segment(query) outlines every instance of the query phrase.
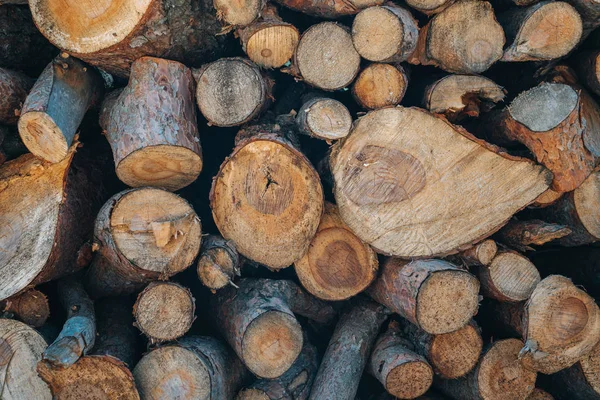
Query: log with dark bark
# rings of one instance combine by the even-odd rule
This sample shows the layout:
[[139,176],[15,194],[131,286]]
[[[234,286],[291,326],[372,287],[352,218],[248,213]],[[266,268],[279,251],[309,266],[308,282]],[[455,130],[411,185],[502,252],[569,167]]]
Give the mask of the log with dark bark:
[[452,332],[465,326],[477,311],[479,298],[479,283],[473,275],[445,261],[439,260],[423,260],[405,261],[395,258],[388,258],[382,263],[380,276],[366,291],[372,298],[431,334],[439,334]]
[[303,97],[303,103],[297,111],[296,120],[299,133],[315,138],[324,140],[328,142],[346,137],[350,132],[352,125],[352,117],[347,107],[341,102],[337,100],[321,96],[310,92],[309,94]]
[[360,57],[353,44],[350,31],[346,26],[332,22],[323,22],[312,26],[304,32],[298,44],[294,57],[294,64],[291,71],[309,84],[322,90],[333,91],[342,89],[350,85],[357,75],[360,68]]
[[483,296],[506,302],[518,302],[527,300],[530,296],[541,279],[540,274],[534,264],[526,257],[514,251],[503,250],[497,254],[489,264],[478,268],[478,275],[481,286],[481,292]]
[[284,374],[292,365],[300,353],[303,345],[302,329],[293,313],[301,315],[320,323],[331,323],[335,315],[334,309],[326,303],[310,296],[290,281],[277,281],[265,279],[243,279],[238,282],[239,288],[229,287],[222,289],[211,299],[212,307],[218,328],[234,350],[252,373],[263,378],[276,378]]
[[531,220],[522,220],[512,219],[509,223],[502,228],[496,235],[498,240],[510,247],[523,252],[536,250],[531,245],[539,246],[552,241],[563,238],[571,233],[571,229],[564,225],[555,224],[535,219]]
[[241,125],[255,118],[269,106],[271,98],[272,83],[268,77],[262,73],[258,66],[245,58],[236,57],[221,59],[206,65],[193,73],[197,82],[196,99],[199,109],[210,125],[225,127]]
[[419,35],[419,41],[415,52],[409,61],[414,64],[433,65],[450,72],[465,74],[474,74],[483,72],[502,57],[502,51],[505,41],[504,31],[497,21],[491,4],[486,1],[469,0],[455,3],[434,16],[425,27],[421,28]]
[[327,202],[317,232],[311,242],[307,252],[301,259],[295,262],[295,270],[303,286],[313,295],[324,300],[343,300],[351,297],[365,290],[372,282],[376,278],[379,264],[375,252],[352,233],[342,221],[335,205]]
[[188,289],[176,283],[170,282],[152,282],[139,294],[133,309],[136,327],[147,336],[151,344],[174,340],[184,335],[190,329],[195,317],[195,300]]
[[526,399],[535,388],[536,373],[525,368],[518,360],[519,352],[523,344],[519,339],[507,339],[494,342],[488,346],[475,369],[463,378],[451,380],[437,380],[435,386],[445,394],[457,400],[509,400]]
[[203,165],[194,101],[194,82],[190,69],[178,62],[150,57],[143,57],[133,62],[129,83],[125,89],[111,93],[103,103],[100,123],[113,152],[117,175],[123,182],[132,187],[149,186],[161,187],[174,191],[191,184],[199,175]]
[[498,247],[495,241],[490,239],[487,239],[467,249],[462,251],[456,256],[451,257],[452,261],[456,260],[461,262],[468,267],[488,265],[492,262],[498,251]]
[[50,162],[56,163],[67,157],[69,149],[86,112],[91,106],[98,103],[102,98],[104,91],[103,81],[99,73],[94,69],[63,52],[51,62],[42,73],[28,95],[20,112],[20,117],[18,123],[19,133],[24,143],[31,152],[38,157]]
[[362,11],[355,17],[352,27],[352,40],[357,51],[365,59],[376,62],[391,62],[398,63],[408,60],[416,48],[419,32],[417,23],[409,11],[388,1],[382,6],[369,7]]
[[569,2],[574,6],[580,15],[583,23],[583,32],[582,36],[583,38],[587,37],[590,33],[600,25],[600,5],[596,2],[592,0],[570,0]]
[[492,109],[496,103],[503,101],[506,91],[500,86],[488,78],[480,76],[460,75],[452,74],[438,80],[426,88],[423,103],[424,107],[433,113],[442,114],[450,121],[457,121],[467,117],[478,117],[481,112],[486,112]]
[[428,360],[436,375],[444,379],[457,379],[467,374],[474,368],[478,361],[482,350],[483,345],[480,330],[475,321],[470,321],[466,326],[453,332],[443,334],[435,335],[430,334],[420,329],[412,323],[405,323],[402,329],[403,333],[415,346],[415,351],[423,356]]
[[[280,68],[292,58],[298,43],[300,34],[297,28],[293,25],[282,20],[279,16],[276,8],[272,5],[267,5],[262,11],[260,17],[247,26],[236,30],[242,45],[242,48],[247,55],[249,59],[262,68]],[[236,0],[235,4],[240,4]]]
[[235,400],[307,400],[311,391],[312,386],[319,364],[317,349],[305,339],[302,351],[294,363],[286,373],[279,377],[274,379],[258,379],[238,393]]
[[47,346],[46,341],[37,331],[21,322],[2,318],[0,322],[0,397],[4,400],[21,400],[25,399],[48,400],[54,399],[48,387],[35,371],[35,366],[41,358],[41,354]]
[[323,192],[319,176],[307,159],[288,138],[295,129],[283,123],[265,123],[244,128],[238,134],[238,142],[233,152],[223,163],[218,174],[213,180],[210,198],[212,213],[216,224],[223,237],[234,242],[238,251],[245,257],[274,269],[286,268],[304,255],[318,227],[323,208]]
[[142,399],[155,399],[159,398],[187,400],[208,400],[215,399],[232,400],[238,389],[243,383],[247,375],[247,371],[232,351],[222,342],[211,337],[190,336],[179,340],[174,344],[163,346],[153,350],[145,355],[132,371]]
[[523,208],[548,188],[551,178],[550,172],[528,160],[509,156],[461,129],[420,109],[397,107],[373,111],[358,120],[347,139],[333,146],[330,162],[335,185],[334,193],[342,219],[357,236],[381,253],[404,257],[427,257],[456,253],[489,236],[507,222],[514,213]]
[[200,256],[197,266],[197,273],[199,278],[204,285],[213,291],[220,289],[232,283],[233,279],[241,274],[240,269],[240,257],[233,241],[227,240],[217,235],[209,235],[203,238]]
[[374,344],[367,370],[383,384],[387,392],[400,399],[412,399],[423,395],[431,386],[433,379],[433,370],[425,358],[414,352],[413,345],[403,336],[397,323],[392,322],[384,333],[382,333]]
[[221,25],[217,20],[212,0],[193,1],[189,0],[146,0],[141,3],[136,3],[131,0],[118,0],[104,2],[100,8],[92,1],[78,3],[76,7],[54,0],[31,0],[29,3],[35,23],[41,33],[59,48],[78,58],[118,76],[128,77],[131,64],[137,59],[144,56],[160,57],[180,61],[197,68],[204,62],[211,61],[219,57],[226,48],[227,38],[223,35],[217,35],[221,30]]
[[35,328],[38,328],[44,325],[50,315],[50,310],[48,300],[45,294],[36,289],[29,289],[29,290],[9,298],[4,302],[3,311],[12,315],[17,319]]
[[137,344],[139,333],[133,326],[133,316],[131,311],[133,304],[132,299],[125,297],[112,297],[96,302],[95,306],[97,326],[97,336],[95,345],[93,349],[94,355],[98,355],[111,356],[118,359],[127,365],[130,369],[135,365],[139,358],[139,350]]
[[0,93],[2,93],[0,100],[0,124],[16,124],[20,114],[22,106],[34,82],[31,78],[22,73],[8,69],[0,68]]
[[600,95],[600,66],[598,62],[600,58],[600,50],[591,50],[589,51],[585,51],[580,53],[576,56],[573,64],[581,81],[586,87],[597,95]]
[[390,313],[384,307],[361,297],[353,303],[349,307],[341,316],[332,335],[316,376],[309,400],[329,399],[336,400],[354,400],[361,376],[366,365],[378,332],[380,328]]
[[30,154],[24,155],[3,165],[0,169],[0,246],[3,250],[0,254],[0,300],[6,299],[24,289],[74,272],[84,266],[77,263],[78,253],[83,244],[91,238],[93,227],[93,219],[105,198],[100,157],[93,160],[89,158],[90,149],[84,148],[77,151],[75,143],[66,158],[57,164],[47,164]]
[[408,84],[408,77],[402,66],[396,65],[375,63],[368,66],[362,70],[356,79],[352,87],[352,92],[355,99],[359,105],[366,109],[376,109],[388,106],[394,106],[400,103],[405,95]]
[[331,19],[335,19],[350,15],[356,14],[362,9],[372,6],[383,4],[385,0],[336,0],[332,1],[318,0],[276,0],[276,2],[290,9],[321,18]]
[[543,1],[525,8],[514,8],[497,16],[503,27],[507,37],[507,42],[511,44],[505,49],[502,61],[539,61],[555,59],[567,55],[579,42],[582,36],[582,21],[580,16],[573,6],[565,2],[559,1]]
[[132,293],[154,280],[165,279],[188,268],[194,261],[199,251],[201,242],[201,222],[189,203],[175,194],[157,188],[139,188],[124,191],[116,194],[103,206],[98,215],[94,231],[94,247],[96,253],[86,277],[87,287],[93,297]]

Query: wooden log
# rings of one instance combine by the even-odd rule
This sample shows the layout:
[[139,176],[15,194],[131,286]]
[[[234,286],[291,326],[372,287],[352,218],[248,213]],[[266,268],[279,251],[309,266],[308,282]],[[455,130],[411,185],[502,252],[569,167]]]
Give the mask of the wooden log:
[[76,152],[74,145],[65,159],[55,164],[48,164],[30,154],[24,155],[0,167],[0,246],[3,250],[0,254],[0,300],[13,296],[25,288],[49,281],[74,272],[84,266],[77,263],[78,252],[84,243],[91,238],[93,227],[93,219],[104,199],[105,189],[101,181],[100,159],[90,160],[88,149],[84,148]]
[[257,65],[247,59],[236,57],[221,59],[206,65],[194,73],[195,78],[197,82],[196,99],[199,109],[210,125],[225,127],[241,125],[255,118],[268,107],[271,97],[272,82],[262,73]]
[[319,364],[318,356],[316,348],[305,339],[301,353],[288,371],[278,378],[272,379],[258,379],[237,394],[236,400],[307,400],[309,396],[312,386]]
[[483,296],[506,302],[518,302],[527,300],[533,292],[537,285],[541,279],[540,274],[534,264],[524,256],[514,251],[505,250],[498,253],[489,265],[483,266],[478,269],[478,275],[481,286],[481,292]]
[[487,237],[506,223],[513,214],[531,202],[549,186],[551,173],[530,161],[499,153],[499,149],[477,139],[465,131],[420,109],[397,107],[376,110],[359,119],[347,139],[333,146],[330,162],[335,184],[334,194],[342,219],[357,236],[381,253],[404,257],[427,257],[455,253]]
[[575,58],[574,63],[573,63],[579,77],[586,87],[597,95],[600,95],[600,66],[598,62],[600,57],[600,50],[592,50],[579,53]]
[[238,282],[239,289],[231,287],[224,288],[211,298],[211,305],[219,330],[250,371],[261,378],[276,378],[284,374],[292,365],[300,353],[303,345],[302,330],[293,313],[301,315],[320,323],[330,323],[335,316],[335,312],[331,306],[324,302],[316,299],[306,293],[291,281],[277,281],[265,279],[243,279]]
[[479,283],[473,275],[445,261],[439,260],[423,260],[405,261],[395,258],[388,258],[382,263],[379,278],[367,289],[367,293],[376,301],[392,310],[427,332],[433,334],[440,334],[452,332],[465,326],[477,311],[479,299]]
[[467,117],[478,117],[481,111],[486,112],[492,109],[496,103],[503,101],[506,93],[506,90],[488,78],[480,76],[459,75],[453,74],[446,76],[430,85],[426,88],[423,103],[424,108],[433,113],[442,114],[450,121],[457,121]]
[[475,369],[463,378],[451,380],[442,380],[436,381],[436,388],[440,389],[443,393],[457,400],[491,400],[524,399],[528,397],[535,388],[536,372],[528,370],[518,361],[519,351],[524,344],[518,339],[506,339],[492,343],[485,351]]
[[241,2],[230,0],[215,0],[213,3],[216,13],[217,18],[224,26],[225,31],[234,27],[244,27],[251,24],[262,16],[262,12],[265,8],[267,1],[265,0],[249,0]]
[[316,234],[313,238],[306,254],[294,264],[296,273],[300,281],[307,291],[319,298],[326,300],[343,300],[351,297],[365,290],[372,282],[376,278],[379,264],[376,253],[350,231],[340,218],[337,208],[334,204],[326,202],[324,212]]
[[36,26],[40,32],[57,47],[82,60],[120,77],[127,77],[132,63],[143,56],[154,56],[183,62],[188,65],[197,67],[203,63],[216,59],[223,52],[227,42],[224,35],[217,35],[221,30],[221,25],[217,20],[212,1],[170,0],[144,0],[141,4],[128,0],[107,1],[101,8],[94,8],[94,2],[79,3],[77,7],[51,0],[33,0],[29,3]]
[[426,359],[413,351],[413,345],[403,337],[397,323],[392,322],[385,332],[381,334],[375,343],[366,369],[383,384],[387,392],[400,399],[412,399],[423,395],[430,387],[433,381],[433,371]]
[[579,187],[595,168],[600,147],[598,145],[600,137],[596,130],[591,127],[600,122],[599,106],[588,96],[570,85],[559,83],[543,83],[520,94],[502,114],[489,123],[494,135],[501,136],[509,140],[521,142],[532,152],[538,162],[552,171],[554,175],[552,189],[558,192],[569,192]]
[[18,123],[19,133],[24,143],[31,152],[38,157],[50,162],[56,163],[67,157],[69,149],[73,142],[78,128],[87,110],[102,97],[104,90],[102,79],[98,73],[93,69],[75,58],[63,53],[52,61],[42,73],[31,90],[23,105]]
[[582,37],[585,38],[595,29],[600,25],[600,6],[597,2],[589,0],[570,0],[569,3],[573,5],[576,9],[580,15],[583,23],[583,32]]
[[133,301],[126,297],[111,297],[100,301],[95,304],[97,327],[97,333],[96,342],[93,351],[94,355],[112,356],[126,364],[130,369],[135,365],[139,358],[139,350],[137,344],[139,333],[134,327],[134,322],[132,312]]
[[427,25],[420,30],[419,39],[416,50],[409,62],[416,64],[433,65],[452,73],[475,74],[483,72],[502,57],[502,51],[505,41],[504,31],[496,19],[491,4],[486,1],[477,1],[469,0],[454,3],[432,18]]
[[366,109],[373,109],[382,108],[388,106],[394,106],[400,103],[405,95],[408,84],[408,77],[401,65],[395,65],[378,63],[374,63],[363,69],[358,76],[352,87],[352,94],[359,105]]
[[223,239],[221,236],[213,235],[209,235],[202,240],[202,245],[197,266],[197,273],[199,278],[203,284],[214,292],[232,283],[234,278],[241,275],[240,268],[240,258],[233,241]]
[[543,61],[562,57],[568,54],[579,42],[582,36],[582,21],[580,16],[573,6],[565,2],[543,1],[525,8],[514,8],[500,14],[498,18],[503,27],[507,37],[507,42],[511,44],[505,49],[502,61]]
[[352,27],[352,40],[357,51],[362,57],[370,61],[379,62],[390,62],[399,63],[407,60],[416,49],[419,32],[418,26],[416,21],[409,11],[390,2],[386,2],[383,6],[375,6],[364,9],[355,17]]
[[87,294],[78,276],[74,275],[62,279],[58,284],[58,292],[62,305],[67,312],[67,319],[61,331],[55,341],[47,347],[42,355],[42,361],[53,368],[67,368],[71,366],[83,356],[89,353],[94,346],[96,337],[96,323],[94,306],[93,302]]
[[551,189],[548,189],[539,196],[536,199],[529,207],[534,208],[543,208],[553,204],[563,195],[563,193],[555,191]]
[[499,241],[509,246],[522,252],[535,250],[531,245],[539,246],[557,239],[563,238],[573,232],[567,226],[563,225],[548,223],[537,219],[520,221],[512,218],[507,225],[506,225],[496,234]]
[[457,379],[467,374],[475,367],[479,360],[483,345],[483,341],[481,337],[480,330],[476,323],[472,320],[464,327],[453,332],[437,335],[433,335],[426,332],[409,322],[403,326],[403,334],[415,345],[415,351],[423,356],[428,360],[436,375],[444,379]]
[[103,102],[100,123],[113,152],[117,175],[123,182],[132,187],[149,186],[157,186],[173,191],[183,188],[196,180],[202,169],[202,150],[200,144],[193,96],[194,84],[191,71],[181,63],[150,57],[142,57],[134,62],[131,69],[131,76],[127,87],[121,91],[114,92]]
[[435,14],[439,13],[454,3],[457,0],[407,0],[406,3],[408,5],[412,8],[428,16],[431,16]]
[[459,253],[457,258],[467,266],[476,266],[489,265],[497,254],[498,248],[495,240],[487,239]]
[[566,227],[571,230],[570,234],[556,240],[556,243],[565,246],[578,246],[595,242],[600,241],[600,213],[598,204],[600,193],[600,171],[595,171],[590,174],[578,188],[571,192],[565,194],[557,201],[553,204],[545,208],[536,211],[534,215],[546,221],[559,224]]
[[238,251],[245,257],[274,269],[286,268],[304,255],[318,227],[323,208],[323,192],[319,176],[307,159],[288,138],[294,128],[282,123],[265,123],[244,128],[238,134],[239,140],[233,152],[223,163],[217,176],[213,179],[210,200],[213,217],[218,228],[223,237],[234,242]]
[[539,283],[526,303],[509,304],[505,303],[497,304],[494,312],[495,318],[511,328],[523,337],[525,344],[520,352],[520,358],[523,365],[529,369],[546,374],[550,374],[571,366],[583,357],[590,353],[600,338],[599,310],[593,298],[577,287],[568,279],[559,275],[550,275]]
[[35,328],[38,328],[44,325],[50,315],[50,310],[48,300],[45,294],[36,289],[29,289],[29,290],[9,298],[4,302],[3,312],[12,314],[19,320]]
[[87,273],[86,283],[91,295],[96,298],[105,296],[132,293],[154,280],[165,279],[188,268],[194,261],[199,251],[201,240],[201,222],[189,203],[175,194],[157,188],[139,188],[124,191],[116,194],[104,205],[98,214],[94,231],[94,244],[96,255]]
[[324,140],[328,142],[346,137],[349,133],[352,127],[352,117],[346,106],[339,101],[329,98],[316,95],[307,97],[300,107],[296,116],[296,122],[299,133],[315,138]]
[[361,297],[349,306],[341,316],[332,335],[316,376],[309,400],[327,399],[344,400],[354,400],[361,376],[366,365],[378,332],[389,314],[384,307]]
[[300,34],[297,28],[293,25],[282,20],[279,16],[276,8],[272,5],[267,5],[262,11],[260,17],[253,22],[246,26],[237,30],[237,34],[241,42],[243,51],[247,54],[248,58],[262,68],[279,68],[292,59],[299,40]]
[[206,400],[215,399],[232,400],[239,387],[243,384],[247,372],[240,361],[230,349],[222,342],[211,337],[190,336],[179,340],[174,344],[163,346],[153,350],[143,357],[133,370],[133,374],[142,399],[165,398],[187,400]]
[[33,80],[24,74],[19,72],[3,68],[0,68],[0,91],[2,94],[2,98],[0,98],[0,123],[5,124],[16,124],[18,120],[22,106],[33,84]]
[[174,340],[180,338],[190,329],[195,317],[195,301],[189,289],[174,282],[153,282],[148,285],[138,296],[133,308],[133,312],[136,327],[147,336],[151,344]]
[[300,76],[307,83],[313,86],[324,90],[331,91],[342,89],[350,85],[357,75],[360,68],[360,56],[354,47],[349,29],[341,24],[330,22],[323,22],[312,26],[304,32],[298,44],[294,57],[294,72]]
[[331,19],[337,19],[342,17],[356,14],[361,10],[368,7],[383,4],[386,0],[353,0],[349,1],[339,0],[332,1],[316,0],[276,0],[277,3],[290,9],[320,18]]
[[21,400],[25,399],[48,400],[54,399],[47,385],[40,378],[35,371],[35,366],[41,358],[41,354],[47,346],[46,341],[37,331],[21,322],[2,318],[0,322],[0,370],[2,386],[0,393],[3,400]]
[[531,394],[525,399],[528,400],[554,400],[554,397],[550,394],[541,389],[537,388],[535,388]]

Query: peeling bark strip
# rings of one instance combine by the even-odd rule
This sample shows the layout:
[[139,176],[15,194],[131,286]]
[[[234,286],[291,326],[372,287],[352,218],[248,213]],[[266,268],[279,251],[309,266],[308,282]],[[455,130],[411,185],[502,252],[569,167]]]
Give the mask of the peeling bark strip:
[[198,253],[201,241],[201,223],[191,206],[184,200],[175,194],[155,188],[140,188],[123,191],[115,195],[103,206],[98,215],[94,231],[94,245],[96,249],[96,255],[87,273],[86,286],[94,298],[135,292],[151,281],[167,278],[186,269],[192,264]]
[[19,320],[33,327],[38,328],[45,324],[50,315],[50,312],[48,300],[45,294],[35,289],[30,289],[15,296],[8,298],[4,303],[3,311],[14,315]]
[[499,149],[477,139],[465,131],[420,109],[397,107],[373,111],[358,120],[349,136],[333,146],[330,161],[335,184],[334,192],[341,218],[357,236],[381,253],[404,257],[428,257],[455,253],[488,236],[505,224],[513,214],[523,208],[548,188],[551,178],[550,172],[528,160],[513,157],[500,153]]
[[216,17],[212,0],[193,1],[189,0],[144,0],[137,2],[130,0],[116,0],[105,3],[101,11],[89,0],[83,1],[76,6],[70,6],[56,0],[31,0],[30,5],[34,21],[40,32],[59,48],[78,58],[118,76],[128,77],[131,64],[137,59],[144,56],[155,56],[180,61],[188,65],[197,67],[202,63],[216,59],[224,50],[227,38],[223,35],[217,35],[222,28]]
[[123,182],[132,187],[149,186],[159,187],[174,191],[182,188],[195,181],[202,169],[202,152],[197,125],[196,112],[193,98],[194,82],[190,69],[178,62],[149,57],[143,57],[133,63],[128,86],[121,91],[112,92],[103,103],[100,119],[100,123],[113,152],[117,175]]
[[191,336],[181,339],[174,344],[160,347],[149,352],[142,358],[133,371],[136,383],[143,399],[163,398],[186,400],[214,400],[218,399],[231,400],[248,375],[246,370],[240,361],[230,349],[222,342],[210,337]]
[[104,93],[104,88],[102,79],[96,70],[78,60],[64,53],[52,61],[42,73],[31,90],[23,105],[18,123],[19,133],[24,143],[33,154],[47,161],[55,163],[61,161],[68,155],[68,151],[74,140],[78,128],[87,110],[94,104],[100,101]]
[[0,123],[13,125],[17,123],[21,110],[21,108],[34,82],[31,78],[19,72],[6,69],[0,67],[0,92],[2,95],[0,98]]
[[303,344],[302,330],[293,313],[299,314],[320,323],[331,323],[336,313],[330,305],[307,294],[295,284],[289,281],[277,281],[265,279],[243,279],[238,282],[239,289],[228,287],[221,290],[210,300],[218,328],[249,370],[261,378],[276,378],[284,374],[294,363],[301,351]]
[[497,234],[498,240],[505,244],[522,252],[535,250],[531,245],[539,246],[552,241],[563,238],[572,233],[571,229],[564,225],[548,223],[540,220],[530,220],[520,221],[513,218],[509,223],[502,228]]

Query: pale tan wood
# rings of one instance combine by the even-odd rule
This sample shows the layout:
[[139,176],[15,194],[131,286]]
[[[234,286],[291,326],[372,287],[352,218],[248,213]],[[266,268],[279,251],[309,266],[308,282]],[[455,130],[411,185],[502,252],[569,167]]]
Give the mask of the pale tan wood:
[[479,279],[481,283],[481,291],[483,295],[500,301],[513,302],[523,301],[528,299],[541,279],[539,272],[533,263],[523,255],[513,251],[501,251],[496,256],[488,265],[480,267],[478,271]]
[[366,109],[376,109],[388,106],[393,106],[399,104],[405,95],[408,84],[408,78],[402,66],[396,65],[378,63],[374,63],[362,70],[353,84],[352,91],[354,97],[361,106]]
[[528,400],[554,400],[554,397],[550,394],[541,389],[537,388],[535,388],[533,392],[525,399]]
[[431,15],[436,14],[442,11],[449,6],[455,2],[455,0],[407,0],[406,2],[410,7],[423,13],[430,16]]
[[299,128],[299,132],[315,138],[322,139],[328,141],[344,138],[349,134],[352,126],[352,117],[346,106],[342,103],[334,99],[317,96],[306,101],[300,108],[296,117],[296,123]]
[[458,257],[459,256],[462,262],[463,262],[468,266],[477,266],[486,265],[490,264],[496,255],[498,250],[498,246],[494,240],[489,239],[481,242],[459,253]]
[[215,0],[213,4],[216,10],[217,17],[225,26],[245,26],[251,23],[255,20],[260,17],[261,11],[264,7],[267,0]]

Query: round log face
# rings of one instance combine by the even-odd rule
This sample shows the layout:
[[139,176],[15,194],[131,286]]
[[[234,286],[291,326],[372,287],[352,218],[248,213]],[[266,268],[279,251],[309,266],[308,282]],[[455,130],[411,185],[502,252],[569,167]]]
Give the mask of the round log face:
[[586,378],[587,382],[596,393],[600,394],[600,345],[596,345],[590,354],[580,360],[581,369]]
[[387,377],[385,385],[387,391],[394,396],[400,399],[414,399],[424,394],[430,387],[433,381],[433,372],[430,366],[425,361],[414,361],[406,363],[400,365],[391,370]]
[[291,59],[299,41],[299,32],[293,25],[285,24],[269,26],[260,29],[249,38],[246,47],[246,51],[250,59],[258,65],[264,68],[278,68],[282,66]]
[[396,67],[389,64],[381,64],[377,63],[369,66],[362,71],[357,78],[353,86],[353,93],[358,102],[365,108],[370,109],[375,109],[399,104],[404,96],[408,84],[405,73]]
[[347,136],[351,130],[352,118],[348,110],[343,104],[336,100],[332,99],[322,99],[310,105],[310,110],[306,111],[306,125],[311,134],[320,138],[328,140],[333,140],[342,138]]
[[483,347],[483,342],[481,337],[476,328],[470,324],[454,332],[434,336],[431,342],[431,346],[429,352],[429,359],[436,372],[446,379],[455,379],[464,376],[474,368],[478,361]]
[[500,295],[504,297],[508,300],[516,302],[527,300],[541,279],[540,275],[536,267],[525,257],[519,254],[511,252],[503,252],[495,257],[488,267],[490,279],[493,285]]
[[391,11],[383,7],[375,6],[361,11],[355,18],[352,27],[352,39],[355,47],[359,54],[364,58],[371,61],[384,61],[395,56],[401,47],[404,39],[404,29],[398,17]]
[[211,206],[215,222],[224,238],[233,240],[239,252],[250,259],[276,269],[287,267],[296,261],[305,253],[318,226],[323,207],[323,195],[320,181],[316,172],[305,158],[294,149],[278,141],[253,139],[238,148],[230,158],[226,160],[213,183]]
[[577,216],[589,234],[590,234],[596,238],[600,239],[600,209],[600,172],[593,172],[583,183],[580,187],[575,190],[573,194],[573,199]]
[[28,150],[38,157],[56,164],[67,156],[69,145],[66,141],[65,137],[60,129],[49,115],[43,112],[37,112],[33,111],[25,114],[20,118],[18,124],[20,136]]
[[409,6],[415,9],[426,13],[430,11],[433,11],[443,6],[448,3],[452,3],[452,0],[408,0],[407,3]]
[[58,0],[32,0],[30,6],[35,24],[45,37],[57,47],[66,51],[80,53],[91,53],[105,49],[122,41],[136,28],[153,2],[149,0],[132,1],[124,0],[90,0],[76,1],[70,0],[65,2]]
[[271,400],[271,398],[266,393],[259,389],[249,388],[251,389],[244,389],[240,391],[236,397],[236,400]]
[[239,26],[244,26],[249,24],[257,18],[260,14],[261,9],[264,4],[262,0],[214,0],[214,6],[217,11],[217,17],[228,25]]

